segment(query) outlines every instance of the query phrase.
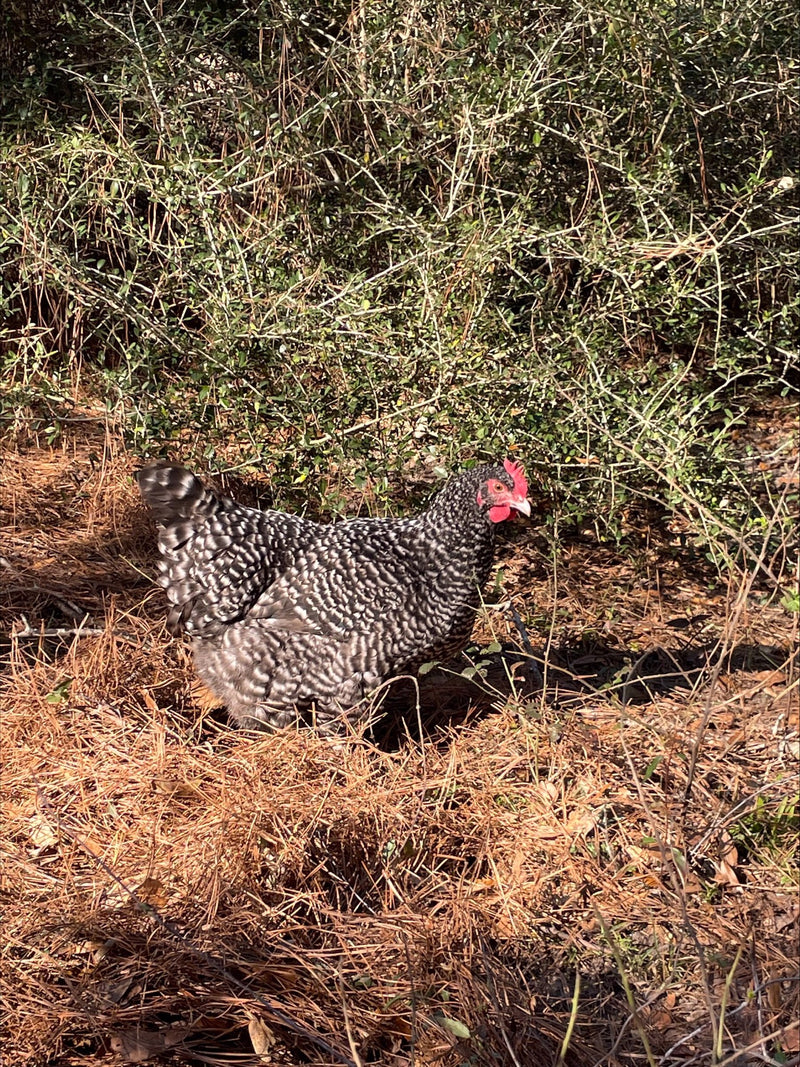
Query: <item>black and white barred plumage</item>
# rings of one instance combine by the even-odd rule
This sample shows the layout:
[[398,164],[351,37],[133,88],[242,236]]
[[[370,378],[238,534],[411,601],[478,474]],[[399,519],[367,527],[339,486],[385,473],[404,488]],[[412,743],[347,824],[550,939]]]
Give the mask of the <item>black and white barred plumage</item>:
[[168,625],[172,632],[191,636],[197,673],[239,724],[283,726],[310,710],[322,728],[353,707],[386,679],[416,670],[423,662],[453,656],[466,646],[492,562],[495,525],[515,510],[530,515],[526,483],[520,467],[507,461],[502,465],[481,466],[449,481],[423,515],[413,519],[359,519],[323,525],[287,513],[250,509],[208,490],[189,470],[161,463],[147,467],[138,474],[139,488],[159,524],[160,580],[169,601]]

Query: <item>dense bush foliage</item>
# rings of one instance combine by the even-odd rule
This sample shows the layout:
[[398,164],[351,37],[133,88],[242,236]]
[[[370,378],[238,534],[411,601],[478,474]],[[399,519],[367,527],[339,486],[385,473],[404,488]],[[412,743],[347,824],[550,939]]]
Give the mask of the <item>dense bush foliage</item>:
[[760,394],[788,391],[797,314],[797,9],[789,0],[736,5],[711,0],[694,6],[560,3],[542,5],[374,2],[186,3],[154,9],[145,2],[17,4],[7,13],[0,149],[1,331],[6,423],[35,419],[53,435],[89,395],[117,413],[140,449],[269,467],[279,485],[338,468],[347,482],[410,468],[446,466],[514,446],[557,487],[568,515],[599,514],[613,531],[633,497],[679,508],[716,536],[765,522],[729,435]]

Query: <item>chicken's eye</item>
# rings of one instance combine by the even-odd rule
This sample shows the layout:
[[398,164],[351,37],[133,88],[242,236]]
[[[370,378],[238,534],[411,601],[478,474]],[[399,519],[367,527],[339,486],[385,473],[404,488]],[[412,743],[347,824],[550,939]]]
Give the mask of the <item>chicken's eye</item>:
[[493,493],[498,494],[506,492],[506,486],[498,481],[497,481],[492,484],[491,488]]

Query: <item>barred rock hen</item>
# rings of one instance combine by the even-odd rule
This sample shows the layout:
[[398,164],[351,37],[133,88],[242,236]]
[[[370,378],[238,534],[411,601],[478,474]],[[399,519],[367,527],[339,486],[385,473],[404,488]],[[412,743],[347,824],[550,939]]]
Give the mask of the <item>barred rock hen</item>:
[[226,705],[230,716],[239,724],[280,727],[313,710],[318,727],[325,729],[388,678],[415,671],[423,662],[454,656],[466,646],[493,558],[495,526],[516,511],[529,517],[528,486],[520,467],[507,460],[501,465],[481,466],[449,481],[421,516],[411,519],[358,519],[323,525],[287,513],[250,509],[208,490],[189,470],[161,463],[144,468],[138,476],[140,490],[159,524],[160,578],[169,602],[168,626],[174,634],[184,630],[192,639],[196,669],[204,682]]

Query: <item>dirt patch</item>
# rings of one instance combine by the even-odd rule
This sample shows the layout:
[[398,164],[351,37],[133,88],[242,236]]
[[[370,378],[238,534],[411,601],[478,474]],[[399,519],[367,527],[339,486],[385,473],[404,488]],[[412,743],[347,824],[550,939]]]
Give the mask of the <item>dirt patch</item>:
[[419,708],[395,703],[391,723],[333,743],[307,731],[260,735],[233,731],[196,695],[187,649],[164,633],[162,596],[153,585],[154,535],[130,476],[138,464],[113,433],[100,426],[53,448],[6,449],[2,472],[3,830],[4,949],[0,984],[9,1064],[213,1063],[556,1064],[628,1064],[753,1063],[798,1054],[798,712],[797,615],[747,577],[725,582],[713,569],[687,565],[679,541],[639,542],[635,551],[613,549],[583,533],[551,550],[529,525],[518,527],[503,549],[493,603],[483,614],[469,659],[424,681]]

